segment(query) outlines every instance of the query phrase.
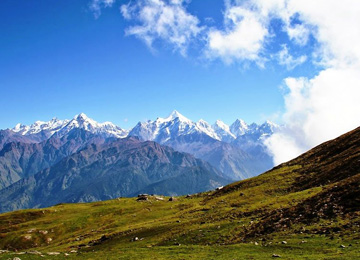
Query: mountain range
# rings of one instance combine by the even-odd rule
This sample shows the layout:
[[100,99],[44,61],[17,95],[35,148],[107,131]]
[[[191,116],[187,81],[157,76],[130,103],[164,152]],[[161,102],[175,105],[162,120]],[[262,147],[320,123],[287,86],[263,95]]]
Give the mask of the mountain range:
[[264,144],[264,140],[278,130],[280,126],[268,121],[261,125],[254,124],[248,125],[242,120],[236,120],[230,127],[218,119],[212,126],[202,119],[197,122],[193,122],[176,111],[174,111],[166,118],[158,118],[154,121],[139,122],[134,128],[129,131],[129,136],[137,136],[142,140],[151,140],[171,147],[176,150],[192,154],[196,157],[205,160],[225,174],[227,178],[234,180],[240,180],[252,177],[273,167],[273,161]]
[[80,128],[95,134],[99,134],[105,137],[110,137],[123,138],[129,135],[134,136],[138,136],[142,140],[148,140],[155,141],[159,143],[164,143],[179,136],[195,134],[204,134],[216,140],[231,143],[240,136],[245,136],[252,134],[268,135],[273,133],[279,126],[269,121],[261,125],[254,123],[249,125],[239,118],[229,126],[220,120],[218,120],[212,125],[201,119],[197,122],[192,121],[181,114],[175,109],[167,118],[158,118],[154,121],[149,120],[144,122],[139,122],[133,129],[126,130],[110,122],[99,123],[88,117],[83,113],[78,114],[71,120],[62,120],[55,118],[47,122],[41,121],[37,121],[30,125],[24,125],[20,123],[11,129],[1,130],[2,132],[7,131],[18,137],[22,136],[33,142],[42,141],[47,139],[56,133],[60,136],[64,135],[73,129]]
[[175,195],[198,192],[212,189],[229,183],[230,180],[223,178],[221,173],[204,161],[195,158],[189,154],[178,152],[169,147],[150,141],[142,142],[136,137],[128,137],[110,142],[92,143],[79,151],[61,160],[52,166],[38,172],[34,175],[22,179],[6,188],[0,190],[0,211],[9,211],[22,208],[44,207],[66,202],[87,202],[105,200],[125,196],[134,196],[140,193],[160,193],[166,195]]
[[[277,166],[261,175],[245,180],[232,183],[221,188],[187,196],[171,197],[144,195],[139,198],[123,198],[91,203],[59,204],[48,208],[25,210],[0,214],[0,259],[13,259],[15,255],[27,259],[61,258],[72,259],[266,259],[274,258],[291,259],[359,259],[360,255],[360,127],[335,139],[326,142],[290,161]],[[124,179],[131,182],[162,178],[161,174],[171,174],[168,170],[180,172],[171,184],[191,186],[196,182],[186,182],[189,171],[196,176],[202,176],[199,171],[217,173],[209,164],[151,141],[142,142],[137,138],[129,137],[98,145],[92,145],[60,162],[58,168],[47,169],[26,181],[19,181],[32,188],[18,190],[14,195],[0,201],[0,205],[6,204],[9,199],[36,204],[40,202],[32,199],[34,194],[49,196],[52,204],[57,202],[56,197],[68,193],[81,197],[81,201],[87,201],[99,191],[109,199],[110,186],[119,183],[115,180],[125,176],[111,172],[111,167],[120,164],[130,169],[135,167],[137,172],[150,171],[149,179],[139,179],[140,175],[132,174]],[[148,186],[150,192],[165,188],[172,189],[170,183],[157,182],[156,186]],[[154,167],[150,166],[153,159],[137,163],[145,153],[149,159],[157,157]],[[213,175],[213,181],[218,181],[219,175]],[[87,179],[80,179],[80,175],[88,175]],[[123,187],[117,187],[119,197]],[[60,171],[72,168],[64,174]],[[100,182],[91,182],[93,177]],[[71,168],[80,163],[81,167]],[[38,188],[47,185],[45,189]],[[167,170],[161,171],[162,166]]]
[[[13,129],[0,130],[0,192],[2,200],[0,210],[5,211],[23,208],[48,206],[52,203],[102,200],[122,196],[132,196],[139,192],[146,192],[173,195],[179,195],[213,189],[233,181],[251,177],[271,168],[273,165],[271,156],[267,153],[263,141],[280,127],[270,122],[259,125],[255,124],[247,125],[243,120],[236,120],[230,127],[219,120],[212,126],[203,120],[196,122],[191,121],[175,110],[166,118],[158,118],[154,121],[139,122],[130,132],[109,122],[99,123],[82,113],[69,120],[60,120],[55,118],[48,122],[38,121],[29,126],[18,124]],[[182,156],[190,163],[186,165],[177,161]],[[74,179],[70,184],[63,185],[63,178]],[[162,153],[152,153],[154,143]],[[55,193],[57,195],[55,200],[48,197]],[[159,178],[152,178],[155,170]],[[128,161],[137,153],[136,160]],[[131,146],[132,152],[124,149]],[[87,187],[98,187],[92,190]],[[109,151],[116,151],[115,155]],[[84,187],[80,183],[87,183]],[[143,143],[147,145],[145,149]]]

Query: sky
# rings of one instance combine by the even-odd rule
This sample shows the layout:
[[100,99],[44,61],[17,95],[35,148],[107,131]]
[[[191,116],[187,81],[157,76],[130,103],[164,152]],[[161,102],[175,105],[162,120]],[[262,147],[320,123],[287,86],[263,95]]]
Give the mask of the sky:
[[175,109],[194,121],[202,119],[212,123],[219,118],[229,125],[239,117],[249,123],[254,122],[260,123],[268,119],[286,126],[267,140],[266,144],[277,163],[287,160],[322,142],[335,137],[360,125],[360,2],[356,0],[301,0],[131,0],[1,0],[0,5],[0,88],[1,94],[0,129],[11,127],[18,123],[29,124],[37,120],[47,121],[54,117],[70,119],[81,112],[100,122],[110,121],[128,130],[139,121],[166,116]]

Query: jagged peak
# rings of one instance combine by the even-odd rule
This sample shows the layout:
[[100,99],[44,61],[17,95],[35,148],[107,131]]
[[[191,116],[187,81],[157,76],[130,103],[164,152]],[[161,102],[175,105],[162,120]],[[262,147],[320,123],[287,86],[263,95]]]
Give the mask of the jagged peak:
[[198,124],[210,126],[210,124],[206,121],[202,119],[201,119],[199,120],[198,120],[197,124],[198,122]]
[[113,136],[122,137],[126,136],[128,131],[121,128],[110,122],[99,123],[94,120],[90,118],[84,113],[81,113],[74,116],[72,120],[60,120],[54,116],[49,122],[39,121],[35,122],[29,126],[23,125],[19,123],[11,130],[15,132],[21,133],[22,135],[35,134],[40,132],[44,130],[50,131],[52,133],[60,132],[62,134],[66,133],[75,128],[82,128],[88,131],[106,133]]
[[266,120],[264,123],[259,126],[259,129],[263,129],[261,130],[267,132],[272,132],[277,131],[280,127],[280,126],[273,122],[269,120]]
[[86,114],[82,112],[83,113],[81,113],[77,115],[75,115],[74,119],[77,120],[82,120],[86,121],[86,120],[90,119]]
[[105,122],[99,124],[103,125],[114,126],[117,126],[115,124],[109,121],[105,121]]
[[242,130],[246,130],[250,127],[249,126],[243,119],[236,119],[234,123],[232,125],[231,123],[230,129],[233,131]]
[[48,122],[53,123],[67,121],[69,120],[61,120],[56,117],[54,117]]
[[90,118],[84,113],[81,113],[77,115],[73,118],[74,119],[70,121],[68,125],[82,126],[86,126],[99,127],[103,125],[94,120]]
[[46,123],[47,122],[43,121],[37,120],[39,121],[36,121],[32,124],[35,125],[41,125]]
[[223,129],[227,129],[228,131],[229,127],[229,126],[222,121],[220,120],[216,120],[215,124],[214,122],[214,127],[217,127]]
[[192,121],[184,116],[176,110],[172,111],[168,117],[164,118],[158,118],[157,121],[162,122],[167,122],[172,121],[178,119],[180,121],[184,122],[191,123]]
[[240,118],[236,119],[234,123],[232,124],[235,125],[235,124],[242,125],[247,125],[247,123],[242,119],[238,119]]
[[14,130],[19,130],[24,127],[27,126],[20,123],[18,123],[18,125],[17,123],[13,129]]
[[267,120],[262,124],[264,125],[277,126],[275,127],[279,126],[275,123],[269,120]]

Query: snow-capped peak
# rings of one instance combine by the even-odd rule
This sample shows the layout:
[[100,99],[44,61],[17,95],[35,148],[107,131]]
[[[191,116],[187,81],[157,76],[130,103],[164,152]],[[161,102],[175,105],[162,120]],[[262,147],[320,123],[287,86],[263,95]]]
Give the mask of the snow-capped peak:
[[211,126],[203,120],[196,123],[187,118],[178,112],[179,111],[174,110],[168,117],[164,118],[158,118],[154,121],[148,121],[139,123],[130,131],[129,135],[136,136],[140,137],[143,140],[148,140],[155,141],[161,143],[165,143],[169,140],[172,140],[177,137],[182,136],[193,134],[205,134],[215,139],[219,139],[216,134],[213,130]]
[[213,126],[212,127],[213,129],[220,139],[226,142],[229,142],[237,138],[236,137],[230,130],[230,127],[220,120],[217,120]]
[[211,127],[211,125],[209,123],[202,119],[200,119],[197,123],[197,125],[204,127]]
[[184,122],[191,123],[192,121],[181,114],[176,110],[175,110],[173,111],[172,111],[170,115],[168,117],[164,118],[158,118],[157,121],[162,122],[168,122],[173,121],[177,119],[182,122]]
[[229,126],[224,123],[224,122],[220,120],[216,120],[215,124],[214,125],[215,128],[220,128],[225,130],[229,130]]
[[61,120],[54,118],[48,122],[38,121],[29,126],[18,124],[11,130],[22,135],[28,135],[40,133],[42,131],[46,131],[47,135],[53,135],[54,133],[58,133],[60,137],[72,130],[72,129],[79,128],[89,131],[93,133],[102,134],[108,137],[115,137],[122,138],[127,136],[128,132],[124,130],[110,122],[99,123],[94,120],[90,118],[84,113],[80,113],[71,120]]
[[77,115],[74,117],[74,119],[79,120],[86,121],[87,120],[91,120],[85,113],[81,113]]
[[26,126],[20,123],[18,123],[13,129],[12,127],[12,131],[17,132],[19,132],[26,127]]
[[209,123],[202,119],[200,119],[196,124],[196,126],[199,131],[204,133],[213,138],[217,140],[218,140],[222,139],[217,135],[212,127]]
[[108,137],[112,137],[123,138],[127,136],[128,132],[128,131],[124,130],[110,122],[99,123],[96,121],[90,118],[85,114],[83,113],[79,113],[81,114],[76,115],[69,123],[62,128],[59,132],[60,135],[63,135],[69,132],[73,129],[76,128],[80,128],[88,131],[92,133],[100,134],[104,135]]
[[12,131],[25,135],[36,134],[42,131],[49,131],[51,135],[52,134],[58,129],[68,122],[68,120],[60,120],[56,118],[53,118],[53,119],[47,122],[41,121],[37,121],[32,124],[29,126],[18,124],[12,129]]
[[[149,120],[145,122],[140,122],[131,130],[130,135],[137,136],[143,140],[151,140],[161,143],[165,143],[178,137],[188,135],[199,136],[206,135],[214,139],[230,143],[240,136],[251,136],[257,139],[263,136],[265,137],[271,135],[279,126],[270,121],[267,121],[261,125],[255,123],[248,125],[242,119],[237,119],[230,127],[222,121],[218,120],[212,125],[201,119],[197,122],[192,121],[175,110],[168,117],[162,118],[158,118],[154,121]],[[67,134],[73,129],[78,128],[83,129],[92,133],[99,134],[108,137],[113,137],[122,138],[127,136],[129,132],[109,122],[100,123],[90,118],[85,113],[81,113],[69,120],[61,120],[54,118],[47,122],[41,121],[37,121],[31,125],[18,124],[11,130],[22,135],[28,135],[41,133],[41,138],[50,136],[56,133],[60,136]]]
[[233,124],[238,125],[238,126],[243,128],[247,128],[248,126],[245,121],[241,119],[237,119]]
[[80,113],[73,118],[66,127],[71,129],[75,127],[82,128],[86,130],[90,130],[94,128],[96,128],[100,126],[101,125],[94,120],[90,118],[85,114],[84,113]]
[[265,132],[263,133],[271,134],[275,132],[276,130],[280,128],[280,126],[268,120],[266,120],[263,124],[259,126],[260,131]]
[[244,120],[240,119],[237,119],[230,127],[230,131],[237,137],[243,135],[247,133],[249,129],[249,127]]

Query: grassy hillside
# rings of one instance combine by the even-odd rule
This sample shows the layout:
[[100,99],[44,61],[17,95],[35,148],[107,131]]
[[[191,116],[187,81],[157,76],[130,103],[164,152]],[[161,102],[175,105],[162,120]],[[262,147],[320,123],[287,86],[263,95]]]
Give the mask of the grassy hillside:
[[170,202],[168,197],[149,196],[148,200],[139,201],[135,198],[122,198],[101,202],[85,204],[62,204],[50,208],[13,212],[0,215],[0,248],[10,251],[0,254],[0,259],[8,259],[16,256],[22,259],[43,259],[42,254],[51,259],[109,259],[268,259],[278,254],[283,259],[360,259],[360,139],[360,128],[317,147],[294,160],[279,166],[257,177],[229,185],[218,191],[212,191],[187,197],[180,197]]

